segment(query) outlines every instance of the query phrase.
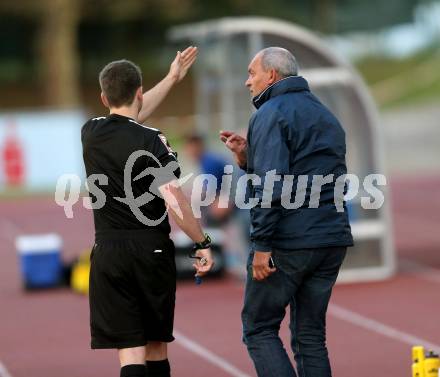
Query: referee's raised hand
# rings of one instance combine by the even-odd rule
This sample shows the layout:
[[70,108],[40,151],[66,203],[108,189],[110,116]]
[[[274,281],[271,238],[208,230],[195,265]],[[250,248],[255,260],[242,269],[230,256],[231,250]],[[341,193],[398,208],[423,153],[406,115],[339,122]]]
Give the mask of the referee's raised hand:
[[178,51],[174,60],[171,64],[169,74],[176,82],[180,82],[186,75],[189,69],[195,61],[197,56],[198,51],[197,47],[190,46],[182,52]]
[[142,108],[138,115],[137,119],[139,123],[144,123],[164,99],[174,85],[182,80],[186,75],[189,69],[196,60],[198,50],[197,47],[190,46],[182,52],[178,51],[175,58],[171,64],[168,74],[157,84],[152,88],[143,93]]

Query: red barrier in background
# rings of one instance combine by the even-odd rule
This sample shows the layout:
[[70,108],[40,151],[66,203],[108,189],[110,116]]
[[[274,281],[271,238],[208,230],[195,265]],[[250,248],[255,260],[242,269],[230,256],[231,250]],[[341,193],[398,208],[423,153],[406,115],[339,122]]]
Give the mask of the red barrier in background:
[[5,183],[8,186],[22,186],[24,182],[25,166],[23,148],[18,136],[15,123],[12,120],[7,125],[7,131],[4,144],[2,150],[2,159],[4,171]]

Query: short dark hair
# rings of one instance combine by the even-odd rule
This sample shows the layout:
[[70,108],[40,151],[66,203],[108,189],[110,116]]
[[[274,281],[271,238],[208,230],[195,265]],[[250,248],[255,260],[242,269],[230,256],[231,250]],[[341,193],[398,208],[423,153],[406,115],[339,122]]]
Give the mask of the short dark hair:
[[184,139],[186,143],[194,143],[203,144],[205,143],[205,139],[203,135],[201,133],[197,132],[192,132],[184,135]]
[[140,68],[131,61],[123,59],[121,60],[111,62],[102,69],[99,75],[99,81],[101,89],[107,99],[110,106],[113,107],[119,107],[132,104],[137,89],[142,86],[142,74]]

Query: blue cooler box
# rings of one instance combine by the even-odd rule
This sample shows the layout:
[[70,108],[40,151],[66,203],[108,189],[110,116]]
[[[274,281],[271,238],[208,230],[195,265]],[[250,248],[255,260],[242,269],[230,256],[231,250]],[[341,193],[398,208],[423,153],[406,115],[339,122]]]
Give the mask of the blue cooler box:
[[37,288],[53,287],[59,285],[62,277],[62,270],[61,255],[62,241],[61,237],[56,234],[44,234],[40,235],[25,235],[17,237],[16,242],[16,248],[19,256],[22,278],[24,287],[28,289]]

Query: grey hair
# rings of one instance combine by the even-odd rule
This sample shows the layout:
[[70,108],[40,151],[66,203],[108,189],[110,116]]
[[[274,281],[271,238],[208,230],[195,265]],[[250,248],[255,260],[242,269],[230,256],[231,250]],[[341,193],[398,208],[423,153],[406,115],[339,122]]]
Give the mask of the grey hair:
[[287,50],[283,48],[279,47],[269,47],[260,51],[261,57],[261,63],[264,70],[273,69],[283,78],[290,76],[296,76],[298,73],[298,65],[296,60],[294,56]]

